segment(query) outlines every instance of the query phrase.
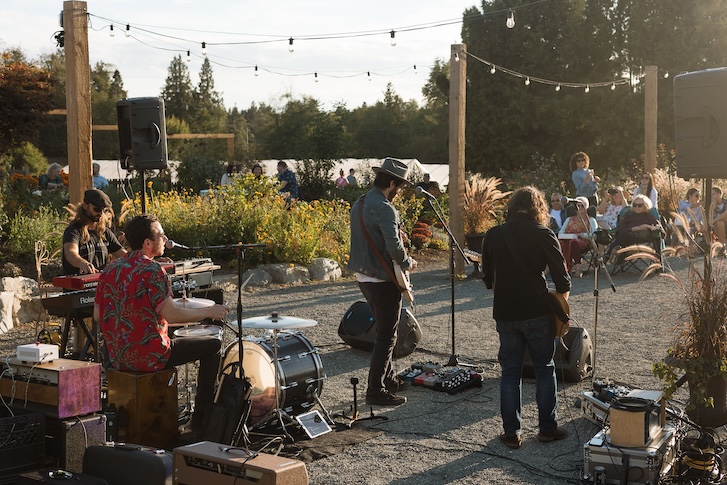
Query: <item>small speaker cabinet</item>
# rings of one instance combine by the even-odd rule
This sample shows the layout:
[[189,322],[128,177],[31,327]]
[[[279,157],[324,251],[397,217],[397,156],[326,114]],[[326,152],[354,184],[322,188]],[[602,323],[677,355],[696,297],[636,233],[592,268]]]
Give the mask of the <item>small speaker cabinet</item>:
[[84,451],[89,446],[100,445],[106,442],[106,416],[102,414],[92,414],[64,419],[56,419],[50,418],[46,420],[46,454],[51,460],[50,464],[57,468],[76,473],[82,473]]
[[117,103],[117,116],[119,140],[121,167],[125,169],[166,169],[168,156],[167,145],[164,102],[161,98],[145,97],[143,98],[131,98],[122,100]]

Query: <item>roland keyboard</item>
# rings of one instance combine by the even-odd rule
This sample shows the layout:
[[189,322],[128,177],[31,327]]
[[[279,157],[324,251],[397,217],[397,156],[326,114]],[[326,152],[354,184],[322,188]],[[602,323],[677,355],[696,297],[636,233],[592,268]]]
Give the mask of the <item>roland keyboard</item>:
[[41,298],[41,303],[51,316],[66,316],[70,314],[81,317],[87,313],[91,317],[94,303],[95,293],[95,289],[84,289],[86,290],[70,291],[45,298]]
[[[57,287],[69,290],[84,290],[97,288],[96,287],[102,273],[94,273],[90,274],[71,275],[63,276],[57,276],[52,279],[53,285]],[[162,268],[166,271],[167,274],[174,274],[176,269],[176,265],[172,263],[161,263]]]

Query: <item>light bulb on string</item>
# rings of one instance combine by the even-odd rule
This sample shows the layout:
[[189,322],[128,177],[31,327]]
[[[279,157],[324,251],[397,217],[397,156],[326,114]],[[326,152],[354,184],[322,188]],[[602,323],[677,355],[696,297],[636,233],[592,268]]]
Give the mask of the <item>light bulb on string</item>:
[[584,92],[587,93],[591,92],[590,91],[590,87],[587,85],[585,88]]
[[191,62],[191,53],[189,49],[187,52],[186,60],[188,63]]
[[294,45],[293,47],[294,40],[291,36],[289,39],[289,44],[288,49],[291,54],[294,50]]
[[206,42],[202,42],[201,46],[202,52],[202,53],[205,57],[207,55]]
[[316,83],[319,82],[318,75],[316,71],[314,74],[314,79]]
[[392,47],[395,46],[396,46],[397,42],[395,36],[395,31],[392,29],[390,33],[390,43]]
[[130,24],[127,24],[126,27],[125,33],[126,37],[130,37]]
[[259,76],[258,66],[256,65],[254,68],[254,74],[256,77]]
[[508,16],[506,22],[506,26],[511,29],[514,28],[515,24],[514,17],[514,13],[512,9],[510,9],[508,13]]
[[561,90],[561,84],[559,84],[555,87],[555,91],[558,92]]
[[372,80],[370,70],[368,73],[367,71],[368,81],[371,81]]
[[524,83],[527,87],[528,86],[530,85],[530,81],[529,77],[526,77],[526,79]]
[[669,73],[670,72],[666,71],[663,76],[665,79],[669,77]]
[[414,73],[417,74],[418,74],[417,67],[416,65],[413,65]]
[[110,37],[114,37],[115,36],[114,27],[112,23],[110,26]]
[[492,64],[490,71],[491,74],[495,74],[496,72],[496,67],[493,65]]
[[614,91],[616,87],[615,83],[612,83],[611,88],[609,88],[613,91]]

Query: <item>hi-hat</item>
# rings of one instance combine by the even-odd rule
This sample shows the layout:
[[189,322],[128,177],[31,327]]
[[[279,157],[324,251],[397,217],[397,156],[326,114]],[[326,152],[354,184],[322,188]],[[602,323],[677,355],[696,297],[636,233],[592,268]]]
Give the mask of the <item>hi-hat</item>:
[[215,302],[213,300],[200,298],[178,298],[174,300],[176,304],[185,308],[195,309],[200,308],[205,308],[210,307],[215,305]]
[[281,316],[274,312],[272,315],[268,316],[253,317],[246,319],[240,321],[240,326],[244,328],[265,329],[273,329],[275,330],[311,327],[317,325],[317,321],[295,317],[285,316]]

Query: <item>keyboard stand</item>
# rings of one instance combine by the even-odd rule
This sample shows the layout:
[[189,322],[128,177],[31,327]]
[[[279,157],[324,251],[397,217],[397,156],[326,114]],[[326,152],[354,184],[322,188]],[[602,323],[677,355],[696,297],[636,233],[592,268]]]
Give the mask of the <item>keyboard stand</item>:
[[60,355],[66,359],[67,345],[71,326],[75,324],[76,330],[80,329],[86,336],[86,341],[77,358],[79,360],[85,360],[91,346],[93,346],[94,351],[93,355],[96,362],[100,362],[100,353],[98,350],[98,327],[95,321],[92,319],[92,328],[89,329],[84,319],[84,315],[88,318],[87,312],[72,312],[65,315],[65,323],[62,335],[60,351]]

